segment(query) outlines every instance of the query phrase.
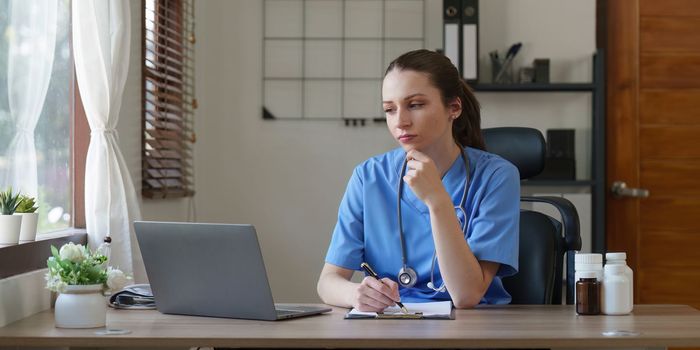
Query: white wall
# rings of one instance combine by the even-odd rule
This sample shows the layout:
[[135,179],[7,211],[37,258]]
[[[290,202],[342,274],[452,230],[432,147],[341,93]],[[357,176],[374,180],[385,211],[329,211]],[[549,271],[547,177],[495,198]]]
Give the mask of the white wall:
[[385,127],[346,128],[335,122],[265,121],[261,120],[261,75],[262,1],[199,1],[197,9],[198,44],[197,49],[198,95],[201,106],[197,122],[198,142],[195,153],[198,220],[202,221],[252,223],[257,229],[275,297],[279,301],[317,301],[315,286],[336,216],[338,204],[354,165],[372,155],[393,148]]
[[47,309],[50,307],[50,292],[44,288],[45,284],[44,276],[48,269],[42,269],[3,279],[0,279],[0,327],[20,319]]
[[[338,204],[353,167],[368,157],[395,147],[384,126],[371,125],[363,128],[346,128],[338,122],[316,121],[265,121],[261,119],[262,1],[241,1],[207,0],[197,2],[197,83],[200,106],[196,122],[198,138],[195,157],[198,220],[212,222],[253,223],[257,228],[275,298],[279,301],[318,302],[315,286],[336,218]],[[529,64],[534,57],[549,57],[552,61],[552,81],[590,81],[590,57],[594,50],[595,24],[595,1],[561,0],[481,0],[481,60],[491,48],[504,50],[514,41],[523,41],[525,46],[517,63]],[[480,93],[485,126],[506,125],[531,125],[543,129],[554,126],[585,128],[590,124],[590,99],[587,95],[541,94],[506,94]],[[441,0],[428,0],[428,48],[441,47]],[[588,135],[579,135],[579,142]]]

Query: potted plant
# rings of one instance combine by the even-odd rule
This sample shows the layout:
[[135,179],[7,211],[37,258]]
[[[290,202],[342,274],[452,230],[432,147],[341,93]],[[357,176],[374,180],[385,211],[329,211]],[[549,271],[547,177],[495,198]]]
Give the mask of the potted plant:
[[37,231],[38,215],[37,211],[38,207],[35,206],[35,198],[22,195],[20,197],[20,202],[14,214],[21,216],[21,229],[19,237],[19,243],[30,242],[35,240]]
[[4,191],[0,191],[0,245],[5,245],[18,244],[21,226],[22,217],[13,215],[20,203],[20,193],[14,194],[11,187]]
[[59,293],[55,306],[55,326],[61,328],[85,328],[104,327],[106,323],[107,300],[103,293],[110,290],[115,291],[123,288],[130,279],[121,271],[108,266],[106,250],[102,245],[94,254],[88,247],[70,242],[62,246],[60,250],[53,246],[51,248],[52,256],[47,259],[48,272],[45,277],[47,282],[46,288]]

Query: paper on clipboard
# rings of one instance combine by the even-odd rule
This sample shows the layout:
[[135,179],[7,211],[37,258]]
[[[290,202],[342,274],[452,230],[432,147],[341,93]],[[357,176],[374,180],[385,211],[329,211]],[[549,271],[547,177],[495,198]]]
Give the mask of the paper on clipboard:
[[365,312],[359,311],[353,308],[345,315],[346,319],[386,318],[399,319],[403,318],[410,319],[422,318],[423,319],[454,319],[452,311],[452,301],[441,301],[439,302],[411,303],[403,303],[410,313],[405,317],[401,317],[403,314],[400,308],[396,306],[392,306],[384,310],[383,314],[390,317],[381,317],[375,312]]

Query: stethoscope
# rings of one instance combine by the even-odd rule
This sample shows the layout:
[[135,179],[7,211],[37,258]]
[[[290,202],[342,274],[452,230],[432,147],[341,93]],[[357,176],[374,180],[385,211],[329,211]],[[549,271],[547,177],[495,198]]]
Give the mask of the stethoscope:
[[[401,286],[405,288],[411,288],[417,283],[417,274],[414,269],[407,265],[407,256],[402,223],[401,198],[404,180],[402,180],[406,170],[408,159],[405,159],[400,172],[398,182],[398,202],[397,200],[399,235],[402,248],[402,267],[398,274],[398,281]],[[461,229],[466,235],[467,216],[464,206],[468,188],[470,173],[469,162],[463,149],[460,147],[461,156],[465,165],[466,174],[463,194],[458,206],[453,207],[457,210],[461,212],[464,218]],[[436,292],[446,292],[446,287],[444,281],[440,287],[435,287],[434,272],[437,261],[436,249],[434,250],[431,267],[430,280],[427,284],[428,287]]]

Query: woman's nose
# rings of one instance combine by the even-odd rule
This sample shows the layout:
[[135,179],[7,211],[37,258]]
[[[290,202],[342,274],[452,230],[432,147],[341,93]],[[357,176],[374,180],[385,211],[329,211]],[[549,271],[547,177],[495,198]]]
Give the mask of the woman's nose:
[[397,109],[397,126],[400,128],[411,125],[411,120],[410,116],[408,112],[402,108]]

